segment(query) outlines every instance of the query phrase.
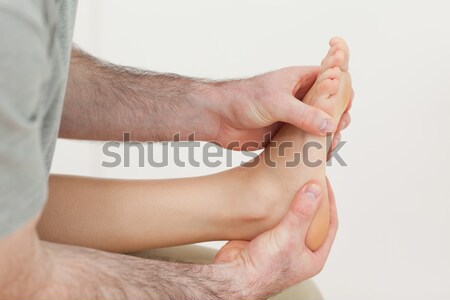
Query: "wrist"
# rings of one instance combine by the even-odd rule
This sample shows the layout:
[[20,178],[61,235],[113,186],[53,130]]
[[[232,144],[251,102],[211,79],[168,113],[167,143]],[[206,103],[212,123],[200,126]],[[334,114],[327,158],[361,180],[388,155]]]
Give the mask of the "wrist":
[[255,87],[253,77],[248,79],[226,80],[209,83],[211,92],[214,96],[215,101],[212,101],[209,109],[225,118],[236,118],[240,114],[242,114],[246,101],[242,101],[255,98],[253,94],[255,90]]
[[[241,131],[248,130],[248,119],[253,109],[251,103],[254,103],[256,98],[255,91],[257,91],[257,82],[252,78],[240,80],[230,80],[204,83],[207,85],[203,89],[206,101],[202,101],[207,115],[211,116],[212,123],[206,125],[214,130],[209,132],[208,141],[218,141],[223,147],[232,148],[240,147],[242,142]],[[230,143],[234,143],[239,141],[239,145],[231,147]],[[233,134],[229,135],[231,129]],[[214,123],[214,127],[209,125]]]
[[173,108],[167,111],[168,115],[163,118],[171,121],[166,125],[167,133],[169,133],[165,140],[172,140],[177,139],[185,141],[193,138],[193,133],[196,141],[215,141],[220,126],[219,121],[220,108],[222,96],[214,83],[183,77],[182,82],[176,83],[183,86],[179,96],[168,100]]
[[54,266],[52,259],[40,241],[35,229],[39,216],[36,216],[14,232],[4,238],[0,239],[0,278],[0,299],[38,299],[45,289],[48,284],[48,275],[53,272]]
[[[211,276],[210,277],[212,282],[218,282],[223,283],[217,292],[218,299],[254,300],[261,300],[266,299],[274,294],[274,291],[270,290],[270,286],[262,285],[257,273],[253,273],[249,271],[249,267],[240,259],[239,258],[226,262],[216,262],[210,265],[209,266]],[[263,275],[268,277],[268,274]]]

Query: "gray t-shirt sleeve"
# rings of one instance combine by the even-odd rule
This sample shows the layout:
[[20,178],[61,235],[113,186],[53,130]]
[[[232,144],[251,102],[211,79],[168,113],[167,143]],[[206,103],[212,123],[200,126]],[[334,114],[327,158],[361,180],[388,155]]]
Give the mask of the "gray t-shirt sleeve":
[[31,3],[28,9],[14,7],[25,4],[20,1],[0,1],[0,168],[0,238],[6,236],[38,214],[45,204],[47,191],[47,176],[41,146],[40,128],[42,124],[39,103],[43,81],[48,71],[46,67],[47,56],[46,49],[47,38],[43,29],[44,22],[39,10],[33,8]]

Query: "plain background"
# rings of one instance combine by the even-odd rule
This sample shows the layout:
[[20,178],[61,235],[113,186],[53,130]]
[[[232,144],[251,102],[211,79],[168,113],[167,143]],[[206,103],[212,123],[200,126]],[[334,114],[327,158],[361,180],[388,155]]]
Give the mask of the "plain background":
[[[192,0],[149,1],[145,0],[100,0],[94,1],[80,0],[75,36],[75,40],[81,47],[95,55],[113,62],[152,70],[218,79],[248,76],[291,65],[318,65],[327,50],[328,39],[336,34],[345,37],[351,48],[351,68],[356,96],[351,113],[353,120],[350,128],[344,132],[343,139],[349,141],[340,152],[349,167],[333,166],[327,170],[336,195],[340,217],[340,229],[332,253],[324,270],[315,279],[327,299],[450,299],[450,31],[449,4],[448,0],[408,1],[372,1],[348,0],[344,1]],[[131,168],[106,169],[101,167],[103,157],[100,143],[59,140],[53,167],[54,172],[71,174],[123,178],[164,178],[202,175],[220,171],[225,168],[188,167],[138,168],[135,162]],[[216,248],[222,243],[212,243]]]

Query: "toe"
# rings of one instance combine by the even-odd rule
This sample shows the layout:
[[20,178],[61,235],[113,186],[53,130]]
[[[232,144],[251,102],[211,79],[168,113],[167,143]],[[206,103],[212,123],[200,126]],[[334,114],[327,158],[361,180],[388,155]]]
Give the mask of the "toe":
[[343,71],[348,71],[349,51],[348,45],[347,44],[344,39],[343,39],[339,37],[335,37],[330,40],[330,49],[328,55],[332,55],[337,53],[339,51],[343,52],[344,56],[344,63],[339,67],[341,67]]
[[319,83],[318,87],[317,85],[317,90],[320,96],[321,95],[326,96],[328,97],[336,94],[339,88],[339,84],[340,84],[338,79],[332,79],[328,78]]
[[335,53],[340,50],[346,54],[350,53],[347,45],[344,41],[344,43],[339,43],[331,44],[331,41],[330,44],[330,48],[328,54],[331,55],[335,54]]
[[338,79],[341,77],[342,73],[341,69],[338,67],[333,67],[335,68],[328,69],[323,72],[318,76],[317,81],[319,83],[327,79]]
[[347,68],[348,62],[348,57],[344,51],[339,50],[334,54],[336,57],[336,63],[339,68],[343,71],[345,72],[349,69]]
[[346,41],[342,38],[337,36],[332,38],[331,38],[329,42],[329,45],[332,47],[338,44],[342,44],[346,46]]
[[324,71],[331,68],[338,67],[342,69],[345,65],[345,55],[343,51],[338,50],[335,54],[328,56],[323,60],[322,65],[322,71]]
[[340,68],[344,71],[348,71],[348,60],[349,62],[348,50],[346,50],[346,47],[340,44],[332,47],[331,47],[327,56],[337,55],[342,56],[343,56],[343,61],[340,65]]

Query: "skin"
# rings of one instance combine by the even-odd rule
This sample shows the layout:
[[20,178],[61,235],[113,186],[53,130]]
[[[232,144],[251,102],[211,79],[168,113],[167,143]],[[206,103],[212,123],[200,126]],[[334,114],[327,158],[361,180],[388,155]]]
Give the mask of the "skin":
[[[313,181],[304,186],[295,196],[286,214],[280,222],[272,229],[263,233],[250,242],[234,240],[227,243],[216,255],[215,263],[223,263],[225,268],[232,266],[239,266],[244,275],[240,276],[234,269],[231,274],[238,275],[234,279],[242,284],[241,294],[244,299],[265,299],[275,294],[266,292],[271,289],[278,290],[283,290],[298,282],[299,278],[316,276],[321,271],[324,265],[322,263],[328,256],[338,228],[338,220],[334,195],[327,179],[326,180],[328,194],[324,194],[318,183]],[[328,197],[330,213],[327,235],[321,246],[312,252],[307,245],[307,235],[313,221],[324,200],[324,196]],[[249,285],[256,289],[246,290]]]
[[[319,182],[311,182],[295,196],[282,204],[290,207],[272,228],[259,235],[250,242],[242,241],[229,242],[213,265],[182,264],[134,258],[81,247],[43,241],[36,231],[39,215],[0,241],[0,299],[140,299],[144,298],[163,299],[263,299],[318,273],[324,265],[337,229],[337,220],[333,196],[329,195],[330,217],[328,236],[321,247],[313,252],[305,245],[307,233],[324,193]],[[71,67],[60,131],[60,137],[70,138],[104,140],[120,140],[124,131],[130,132],[136,140],[169,140],[182,128],[181,136],[184,140],[188,132],[196,131],[198,140],[214,141],[225,147],[230,140],[260,140],[268,132],[275,133],[281,126],[281,122],[287,122],[320,136],[337,127],[328,114],[300,101],[314,82],[320,69],[296,67],[279,70],[277,76],[267,74],[243,80],[222,82],[209,82],[177,76],[136,71],[103,64],[75,50]],[[86,191],[82,196],[87,195],[101,201],[102,197],[93,196],[86,183],[77,185],[72,181],[74,190]],[[245,204],[252,209],[259,201],[258,194],[253,194]],[[61,185],[56,200],[67,198]],[[135,195],[132,188],[125,192],[122,198]],[[68,212],[63,206],[55,206],[62,215]],[[298,87],[297,93],[293,96],[291,85]],[[101,222],[101,213],[94,216]],[[268,197],[262,197],[261,202],[267,202]],[[261,212],[256,208],[250,215]]]
[[49,183],[49,199],[38,226],[39,236],[48,241],[75,245],[122,253],[212,240],[227,240],[235,238],[250,239],[265,226],[266,218],[264,209],[246,211],[241,201],[247,193],[243,183],[235,189],[224,192],[224,187],[235,185],[239,180],[243,182],[244,178],[236,172],[226,172],[211,176],[179,179],[175,180],[149,180],[136,181],[100,179],[69,176],[51,176]]
[[[197,140],[214,141],[225,147],[234,141],[240,142],[240,146],[233,146],[237,149],[246,149],[241,147],[246,141],[263,141],[263,137],[269,132],[273,135],[281,126],[281,122],[286,122],[312,134],[325,136],[327,132],[335,131],[337,124],[330,115],[321,110],[300,101],[311,87],[320,71],[319,67],[291,67],[246,79],[223,81],[211,81],[185,77],[174,74],[164,74],[118,66],[103,62],[74,47],[72,54],[67,88],[59,135],[63,138],[93,140],[122,140],[124,132],[129,132],[136,141],[171,141],[178,132],[182,141],[190,134],[195,132]],[[297,93],[293,96],[291,86],[296,86]]]
[[308,228],[322,200],[323,191],[317,183],[310,182],[296,195],[287,214],[276,227],[260,235],[250,242],[242,241],[231,241],[221,249],[214,263],[209,265],[185,264],[137,258],[85,248],[45,242],[39,239],[35,228],[38,216],[10,235],[0,240],[0,257],[9,258],[0,260],[0,299],[8,299],[142,299],[265,299],[296,283],[311,277],[321,271],[327,258],[337,230],[337,217],[334,199],[329,186],[330,216],[330,224],[327,239],[319,249],[313,252],[306,247],[305,242]]
[[[250,239],[277,224],[285,214],[297,189],[308,180],[317,179],[324,184],[324,163],[314,169],[301,164],[289,175],[261,164],[256,168],[243,167],[210,176],[172,180],[131,181],[88,178],[54,175],[50,176],[49,199],[38,226],[39,237],[49,241],[76,245],[117,252],[126,252],[213,240]],[[310,102],[308,111],[314,111],[313,94],[317,94],[316,85],[306,94],[313,84],[318,68],[291,67],[244,80],[213,83],[214,90],[208,83],[178,77],[162,79],[163,75],[137,74],[127,80],[120,78],[124,72],[117,74],[115,69],[101,64],[78,50],[74,50],[60,136],[96,139],[101,137],[118,138],[120,130],[128,130],[139,139],[142,126],[133,127],[134,119],[113,122],[109,119],[114,113],[114,108],[122,103],[119,96],[126,88],[142,88],[142,82],[152,77],[165,82],[166,93],[149,93],[150,97],[168,97],[160,102],[172,101],[180,94],[189,99],[196,99],[200,95],[186,96],[187,91],[173,92],[174,88],[167,88],[168,83],[177,86],[182,82],[187,85],[207,84],[197,90],[208,95],[222,95],[207,99],[208,109],[204,111],[205,119],[213,126],[200,126],[189,130],[197,129],[196,136],[212,137],[211,132],[204,132],[197,128],[215,128],[214,123],[219,125],[222,139],[216,143],[226,145],[232,141],[243,142],[250,138],[262,140],[265,133],[278,128],[279,123],[260,128],[258,132],[252,129],[238,131],[232,128],[254,125],[265,126],[263,120],[270,119],[262,113],[250,113],[261,107],[260,111],[269,111],[280,104],[269,101],[292,101],[302,103],[296,98],[304,98]],[[93,110],[75,109],[75,105],[83,107],[90,96],[91,83],[82,81],[87,77],[83,66],[88,66],[102,95],[108,95],[115,102],[110,113],[85,117]],[[315,250],[324,238],[328,219],[326,201],[313,227],[307,244]],[[295,141],[294,148],[299,149],[306,141],[302,130],[293,131],[285,125],[274,141]],[[226,113],[228,90],[243,92],[247,97],[230,114]],[[216,97],[222,104],[222,120],[212,121],[219,113],[211,114]],[[279,182],[285,176],[295,176],[297,184]],[[253,91],[259,95],[263,89],[266,96],[258,102],[249,93]],[[105,83],[107,78],[111,78],[117,90],[113,91]],[[74,123],[80,119],[71,116],[82,111],[83,122]],[[307,139],[321,142],[325,147],[324,140],[311,135]],[[272,159],[283,167],[284,161],[277,156]],[[126,87],[119,86],[125,81],[128,85],[134,78],[137,82]],[[348,103],[349,95],[342,95],[342,103]],[[179,128],[177,124],[164,124],[168,128]],[[314,118],[310,118],[301,125],[313,123]],[[343,119],[339,127],[344,128],[347,119]],[[260,202],[254,202],[254,195],[259,195]],[[187,111],[180,99],[179,108]],[[336,115],[333,122],[337,124],[341,120]],[[127,123],[127,128],[113,128]],[[244,110],[249,115],[236,115]],[[94,101],[106,101],[106,96]],[[187,136],[190,131],[185,131],[181,136]],[[81,94],[80,98],[75,98],[74,93]],[[250,88],[259,86],[257,92]],[[272,153],[266,150],[264,155]]]
[[[259,164],[257,170],[256,183],[265,195],[267,192],[263,187],[275,182],[279,182],[278,189],[272,186],[268,197],[279,204],[273,204],[272,215],[282,217],[288,208],[280,204],[290,199],[305,182],[316,179],[324,190],[326,190],[325,173],[327,154],[331,146],[327,144],[325,137],[317,136],[307,133],[287,123],[278,132],[272,141],[275,146],[287,141],[291,142],[291,146],[286,148],[283,155],[276,151],[266,151],[261,155],[261,159],[266,161],[270,158],[278,167],[269,167],[265,164]],[[320,74],[312,87],[303,99],[304,102],[325,111],[338,122],[348,106],[352,93],[350,76],[348,70],[349,51],[345,41],[340,38],[333,38],[330,42],[330,50],[322,62]],[[307,236],[307,246],[313,250],[318,249],[323,242],[328,232],[329,216],[329,208],[327,198],[322,204],[311,226]],[[308,155],[307,160],[301,160],[294,167],[286,167],[288,163],[294,161],[297,153],[304,156]],[[303,145],[315,145],[309,149],[305,149]],[[274,217],[276,223],[278,217]]]

